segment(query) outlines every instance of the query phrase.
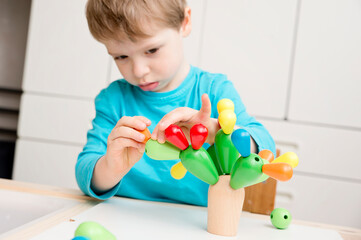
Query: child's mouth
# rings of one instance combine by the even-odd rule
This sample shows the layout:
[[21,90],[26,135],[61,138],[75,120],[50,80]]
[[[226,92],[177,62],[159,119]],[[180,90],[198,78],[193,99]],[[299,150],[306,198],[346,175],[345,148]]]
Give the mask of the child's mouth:
[[155,89],[159,84],[159,82],[151,82],[153,83],[143,84],[138,86],[144,91],[151,91]]

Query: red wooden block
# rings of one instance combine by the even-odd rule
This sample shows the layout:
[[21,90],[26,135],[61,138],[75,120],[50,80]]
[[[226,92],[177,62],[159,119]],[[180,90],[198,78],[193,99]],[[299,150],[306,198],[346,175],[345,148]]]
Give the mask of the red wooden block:
[[187,149],[189,145],[188,141],[185,136],[183,132],[179,126],[172,124],[165,130],[165,135],[167,140],[174,145],[182,150],[183,150]]
[[192,147],[192,148],[196,150],[200,149],[206,140],[208,135],[208,130],[204,125],[200,124],[197,124],[193,126],[190,131],[190,136]]

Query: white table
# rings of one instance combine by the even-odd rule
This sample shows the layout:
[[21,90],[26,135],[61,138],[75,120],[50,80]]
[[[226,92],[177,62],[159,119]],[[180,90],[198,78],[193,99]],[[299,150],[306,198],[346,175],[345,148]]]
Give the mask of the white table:
[[201,239],[265,239],[269,240],[298,239],[361,240],[361,230],[357,229],[304,222],[293,220],[289,228],[285,230],[278,230],[271,225],[269,216],[259,215],[243,212],[240,221],[238,235],[232,238],[216,236],[207,232],[207,208],[177,204],[153,202],[116,197],[103,202],[91,200],[79,191],[51,187],[5,180],[0,180],[0,191],[18,192],[42,196],[42,201],[47,201],[51,198],[58,199],[64,203],[56,212],[50,213],[13,230],[5,235],[0,235],[6,239],[32,239],[36,240],[49,239],[71,239],[78,225],[85,221],[96,221],[105,227],[119,239]]

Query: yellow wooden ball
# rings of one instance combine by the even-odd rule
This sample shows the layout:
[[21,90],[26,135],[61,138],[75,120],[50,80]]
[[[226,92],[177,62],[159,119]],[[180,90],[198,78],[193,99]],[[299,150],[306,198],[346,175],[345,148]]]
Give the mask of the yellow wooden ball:
[[232,100],[228,99],[223,99],[219,101],[217,105],[217,108],[219,115],[222,111],[227,110],[232,110],[230,111],[234,112],[234,104]]
[[227,110],[223,110],[219,115],[218,120],[220,125],[222,129],[225,134],[229,134],[233,132],[234,127],[236,123],[237,118],[235,112],[234,114],[234,110],[228,109]]

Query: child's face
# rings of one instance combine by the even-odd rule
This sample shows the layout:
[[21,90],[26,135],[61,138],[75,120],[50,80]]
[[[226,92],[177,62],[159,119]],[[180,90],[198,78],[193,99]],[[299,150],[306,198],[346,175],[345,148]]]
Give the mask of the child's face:
[[181,83],[188,73],[189,67],[185,61],[183,53],[183,45],[182,41],[183,37],[189,34],[189,32],[184,32],[183,26],[179,31],[169,28],[156,29],[153,33],[151,37],[147,38],[139,39],[135,42],[128,40],[121,41],[113,40],[103,41],[109,53],[114,58],[120,72],[127,82],[140,88],[145,91],[163,92],[173,90]]

